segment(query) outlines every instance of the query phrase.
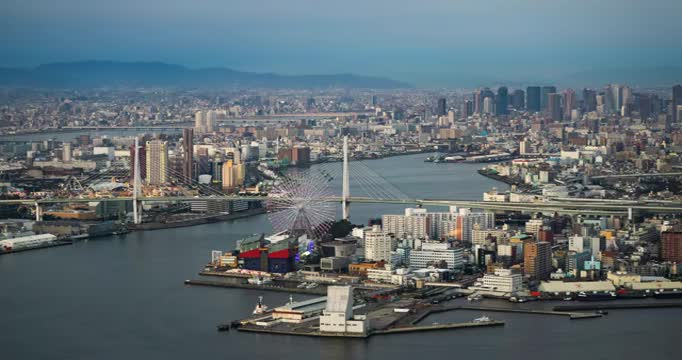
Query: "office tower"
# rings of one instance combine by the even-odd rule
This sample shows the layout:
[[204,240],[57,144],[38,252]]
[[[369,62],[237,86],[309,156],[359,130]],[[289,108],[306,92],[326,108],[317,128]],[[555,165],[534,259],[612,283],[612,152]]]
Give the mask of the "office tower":
[[561,95],[556,93],[551,93],[547,95],[548,100],[547,109],[547,113],[549,117],[552,121],[561,121],[562,117],[561,108]]
[[512,97],[511,104],[512,102],[512,107],[516,110],[521,110],[525,109],[525,94],[523,90],[519,89],[518,89],[513,92]]
[[447,114],[447,110],[446,99],[444,98],[439,98],[437,104],[437,106],[436,115],[440,116],[444,116]]
[[211,168],[212,182],[216,184],[220,184],[221,188],[222,186],[222,180],[224,161],[220,155],[216,153],[216,156],[212,160],[210,164]]
[[193,164],[193,135],[194,131],[190,128],[185,128],[187,129],[183,129],[183,161],[182,172],[185,179],[194,179]]
[[679,114],[678,107],[682,105],[682,85],[677,85],[672,88],[672,104],[673,110],[672,119],[674,123],[678,122],[682,119],[679,118]]
[[210,110],[205,113],[205,121],[206,127],[205,131],[208,133],[213,133],[216,129],[216,120],[217,114],[214,110]]
[[628,104],[632,104],[634,100],[633,97],[632,89],[628,86],[624,86],[622,90],[622,106],[627,106]]
[[610,97],[606,97],[612,101],[610,103],[611,107],[611,111],[615,112],[620,113],[621,109],[623,105],[623,86],[616,84],[610,84],[609,87],[609,93]]
[[227,160],[222,167],[222,186],[225,191],[229,191],[237,187],[237,172],[233,160]]
[[637,99],[637,109],[639,113],[641,121],[645,121],[651,116],[652,108],[652,97],[648,94],[638,94]]
[[540,87],[536,86],[528,86],[526,92],[526,106],[528,111],[533,112],[539,112],[541,109],[541,100],[540,102],[541,92]]
[[543,86],[541,90],[540,105],[542,111],[544,111],[548,110],[548,95],[557,92],[555,86]]
[[483,98],[488,97],[495,99],[495,93],[489,88],[487,87],[483,89],[481,93]]
[[682,232],[677,232],[665,231],[661,233],[661,256],[662,260],[674,262],[678,263],[682,263]]
[[462,105],[461,116],[461,118],[465,119],[472,115],[474,113],[473,110],[474,110],[473,103],[471,100],[465,100]]
[[509,103],[508,88],[503,86],[498,88],[498,91],[496,99],[496,115],[505,115],[509,113],[507,108]]
[[480,89],[474,93],[474,113],[480,114],[485,112],[484,109],[484,103],[486,98],[491,98],[490,110],[494,108],[494,101],[495,95],[491,89],[487,88],[483,88],[485,89]]
[[485,97],[483,100],[483,106],[482,113],[487,114],[494,114],[495,112],[495,102],[493,98],[491,97]]
[[208,154],[208,149],[204,148],[197,148],[197,170],[196,172],[198,175],[209,174],[211,173],[210,162]]
[[569,88],[563,91],[564,117],[566,119],[571,119],[572,111],[577,108],[576,99],[576,95],[574,90]]
[[195,130],[198,134],[202,134],[205,133],[206,125],[205,118],[205,114],[201,111],[197,111],[195,114],[195,127],[194,125]]
[[393,237],[383,232],[380,226],[374,225],[371,230],[364,232],[364,255],[366,261],[389,261],[391,257],[391,252],[395,247],[396,242]]
[[72,154],[71,143],[69,142],[64,142],[63,145],[62,161],[65,162],[70,162],[72,159]]
[[475,114],[480,114],[482,110],[482,92],[479,88],[473,95],[474,100],[473,101],[473,110]]
[[376,106],[377,104],[377,97],[376,95],[372,95],[371,98],[371,104],[372,106]]
[[538,280],[544,280],[548,279],[552,269],[551,264],[551,245],[547,242],[528,242],[524,244],[524,274]]
[[146,182],[150,185],[160,185],[166,183],[168,178],[167,176],[169,156],[168,155],[168,149],[167,142],[159,140],[154,140],[146,142]]
[[[146,181],[146,171],[147,167],[146,156],[146,148],[144,143],[139,143],[139,155],[140,167],[139,165],[140,173],[140,181]],[[130,152],[131,172],[130,181],[133,182],[135,174],[134,175],[135,163],[135,146],[134,144],[130,146]]]
[[589,112],[596,111],[597,107],[597,99],[596,101],[597,94],[595,90],[585,88],[582,92],[583,108],[585,112]]

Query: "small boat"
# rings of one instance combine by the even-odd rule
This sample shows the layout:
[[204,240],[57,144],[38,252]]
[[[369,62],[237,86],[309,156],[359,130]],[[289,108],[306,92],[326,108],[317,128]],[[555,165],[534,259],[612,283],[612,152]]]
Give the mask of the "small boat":
[[489,317],[485,316],[481,316],[481,317],[473,319],[473,322],[476,323],[483,323],[492,321]]
[[217,330],[220,332],[225,331],[229,331],[230,329],[230,324],[222,324],[217,326]]
[[268,307],[262,303],[263,297],[261,296],[259,296],[257,305],[256,306],[253,312],[254,315],[261,314],[265,313],[267,311]]
[[596,313],[602,315],[608,315],[608,311],[604,310],[597,310]]

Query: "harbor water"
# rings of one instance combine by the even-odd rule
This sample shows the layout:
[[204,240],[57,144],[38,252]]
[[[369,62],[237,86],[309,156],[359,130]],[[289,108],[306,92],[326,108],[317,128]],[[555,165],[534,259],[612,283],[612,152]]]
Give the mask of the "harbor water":
[[[236,240],[248,234],[269,231],[270,227],[266,214],[232,221],[182,228],[131,233],[81,242],[67,246],[0,256],[0,358],[9,360],[38,359],[266,359],[285,358],[308,359],[356,359],[395,360],[421,358],[452,358],[597,359],[674,359],[674,342],[682,333],[679,323],[682,309],[615,310],[602,319],[571,321],[566,317],[500,313],[481,314],[475,311],[431,315],[429,322],[465,321],[484,315],[508,323],[503,327],[392,335],[372,338],[368,340],[312,338],[216,331],[216,325],[245,317],[250,314],[259,296],[263,294],[266,305],[276,306],[286,302],[289,294],[248,290],[185,286],[183,280],[194,278],[209,259],[211,250],[234,248]],[[424,154],[372,161],[369,165],[408,195],[423,198],[481,199],[481,193],[495,186],[504,190],[504,185],[478,175],[475,170],[481,165],[423,163]],[[384,213],[401,213],[403,206],[357,205],[351,207],[352,222],[361,223]]]

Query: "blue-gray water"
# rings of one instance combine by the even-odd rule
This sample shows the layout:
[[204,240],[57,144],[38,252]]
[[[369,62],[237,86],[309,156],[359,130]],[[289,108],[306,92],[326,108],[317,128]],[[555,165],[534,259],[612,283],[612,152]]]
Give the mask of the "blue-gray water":
[[[508,320],[506,327],[383,336],[367,340],[347,339],[329,339],[216,332],[215,325],[249,315],[259,294],[272,306],[284,303],[288,295],[247,290],[189,287],[182,284],[185,279],[193,278],[209,259],[211,249],[231,249],[236,239],[250,233],[270,230],[266,215],[236,221],[185,228],[132,233],[122,236],[97,239],[68,246],[0,256],[0,359],[268,359],[282,358],[311,359],[369,359],[460,358],[589,359],[673,358],[674,342],[681,334],[682,309],[612,311],[603,319],[572,321],[567,318],[509,314],[485,314],[497,319]],[[478,165],[422,163],[423,154],[379,160],[367,163],[411,196],[479,199],[482,191],[501,185],[473,173]],[[401,211],[402,207],[387,207],[380,205],[353,205],[351,212],[354,222],[361,222],[385,212]],[[435,315],[427,321],[468,320],[481,315],[475,311]]]

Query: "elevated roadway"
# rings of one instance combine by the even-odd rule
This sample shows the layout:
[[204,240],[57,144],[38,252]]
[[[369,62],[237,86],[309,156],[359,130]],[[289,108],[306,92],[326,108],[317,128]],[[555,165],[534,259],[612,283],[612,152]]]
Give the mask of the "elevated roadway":
[[[390,199],[359,197],[350,197],[349,202],[355,204],[394,204],[410,206],[452,206],[472,208],[494,211],[517,212],[523,211],[530,212],[548,212],[571,215],[622,216],[631,216],[632,212],[656,214],[669,214],[682,213],[682,202],[652,202],[620,200],[586,201],[588,199],[566,199],[541,202],[498,202],[463,200],[437,199]],[[132,197],[113,197],[109,198],[60,198],[0,200],[0,205],[12,205],[47,206],[53,204],[122,201],[133,201]],[[238,200],[267,200],[268,196],[232,196],[210,197],[170,196],[168,197],[139,197],[137,201],[148,202],[184,202],[196,200],[221,200],[225,201]],[[319,198],[318,201],[342,202],[341,196]]]

